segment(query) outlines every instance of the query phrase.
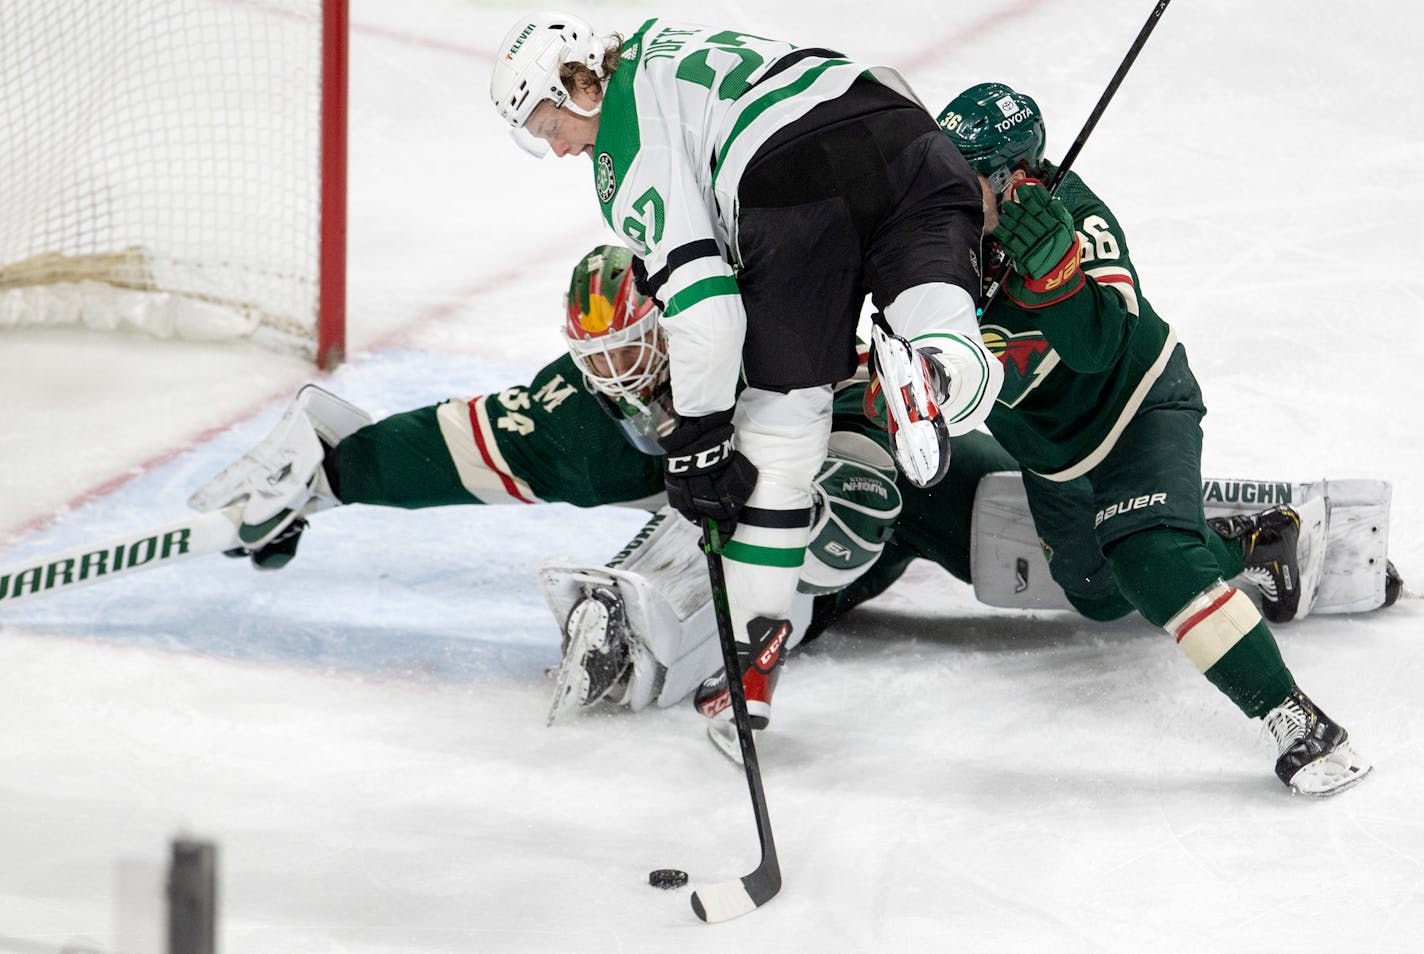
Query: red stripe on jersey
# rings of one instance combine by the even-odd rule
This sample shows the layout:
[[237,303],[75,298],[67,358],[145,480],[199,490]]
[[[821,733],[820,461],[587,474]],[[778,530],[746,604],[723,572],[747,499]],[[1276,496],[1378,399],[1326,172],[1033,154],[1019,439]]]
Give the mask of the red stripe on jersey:
[[1223,594],[1209,606],[1195,614],[1179,627],[1176,636],[1176,642],[1180,643],[1184,637],[1192,628],[1221,607],[1238,591],[1234,588],[1227,587]]
[[527,504],[535,503],[521,494],[513,478],[498,467],[484,437],[479,412],[480,405],[487,400],[486,396],[480,396],[468,402],[472,431],[476,445],[488,469],[500,479],[507,494],[513,498]]
[[1130,274],[1093,276],[1094,280],[1100,284],[1124,284],[1135,288],[1135,284]]

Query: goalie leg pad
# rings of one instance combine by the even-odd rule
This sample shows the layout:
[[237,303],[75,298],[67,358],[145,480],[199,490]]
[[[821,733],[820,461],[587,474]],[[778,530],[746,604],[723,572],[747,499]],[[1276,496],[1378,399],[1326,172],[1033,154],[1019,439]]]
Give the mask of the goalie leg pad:
[[546,601],[557,619],[565,622],[589,585],[615,588],[624,608],[632,669],[626,694],[619,700],[636,711],[651,704],[670,705],[689,694],[701,680],[720,667],[720,650],[716,641],[707,574],[695,527],[669,508],[663,508],[607,566],[589,566],[556,561],[546,562],[538,572]]
[[[1329,510],[1323,560],[1318,561],[1320,578],[1307,612],[1318,615],[1367,612],[1390,604],[1391,578],[1387,551],[1391,488],[1387,481],[1360,479],[1328,480],[1309,483],[1205,478],[1202,484],[1205,513],[1208,518],[1256,512],[1276,503],[1289,503],[1299,508],[1318,496],[1328,498]],[[974,504],[971,550],[972,577],[976,598],[988,605],[1008,608],[1062,610],[1073,608],[1051,577],[1028,507],[1020,474],[1012,472],[987,473],[980,481]]]

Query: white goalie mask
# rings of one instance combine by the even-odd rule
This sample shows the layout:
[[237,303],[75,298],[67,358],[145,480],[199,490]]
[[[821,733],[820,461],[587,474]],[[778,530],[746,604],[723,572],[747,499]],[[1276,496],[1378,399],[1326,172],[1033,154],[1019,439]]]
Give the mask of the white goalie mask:
[[562,329],[570,355],[590,386],[605,402],[635,446],[649,454],[663,453],[656,442],[676,422],[671,409],[667,348],[655,303],[635,288],[631,251],[621,246],[601,245],[584,257],[574,270],[565,298],[566,318]]
[[601,80],[604,76],[603,62],[607,49],[607,39],[595,35],[592,26],[580,17],[556,12],[542,12],[518,23],[505,35],[491,74],[490,96],[502,119],[511,126],[511,134],[521,148],[539,158],[547,153],[547,144],[528,133],[524,127],[537,105],[546,100],[584,115],[595,115],[598,109],[588,112],[573,104],[560,76],[560,67],[569,62],[582,64]]

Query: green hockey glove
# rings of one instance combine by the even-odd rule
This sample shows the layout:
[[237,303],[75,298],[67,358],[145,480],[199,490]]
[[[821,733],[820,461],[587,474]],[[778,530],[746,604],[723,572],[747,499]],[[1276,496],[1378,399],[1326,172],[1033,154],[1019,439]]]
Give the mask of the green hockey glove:
[[1077,239],[1071,213],[1040,181],[1029,179],[1020,183],[1012,190],[1000,209],[1000,222],[992,235],[1011,257],[1016,270],[1028,279],[1041,280],[1059,268],[1068,253],[1077,253]]

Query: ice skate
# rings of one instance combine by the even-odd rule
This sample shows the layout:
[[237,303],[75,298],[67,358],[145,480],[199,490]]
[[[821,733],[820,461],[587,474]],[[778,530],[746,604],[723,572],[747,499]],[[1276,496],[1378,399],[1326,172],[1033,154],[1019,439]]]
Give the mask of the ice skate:
[[1261,596],[1262,614],[1271,624],[1306,618],[1314,601],[1324,566],[1324,553],[1328,527],[1328,507],[1324,498],[1317,497],[1293,507],[1284,505],[1256,514],[1215,518],[1207,522],[1225,539],[1239,541],[1243,549],[1244,565],[1243,576],[1259,588]]
[[[694,704],[700,713],[708,717],[707,730],[708,738],[719,751],[736,764],[743,764],[737,727],[732,717],[730,696],[724,669],[702,683],[694,695]],[[758,728],[754,720],[753,727]]]
[[585,597],[572,607],[564,627],[563,657],[555,676],[556,683],[547,721],[551,726],[561,715],[577,708],[594,704],[612,693],[630,672],[631,660],[626,615],[621,598],[616,589],[590,586]]
[[918,487],[929,487],[938,483],[947,471],[950,459],[949,433],[939,408],[948,390],[943,367],[930,355],[937,353],[929,349],[915,349],[904,338],[888,333],[876,324],[871,330],[874,363],[889,420],[889,431],[896,460],[903,472]]
[[1326,797],[1337,794],[1357,784],[1371,771],[1372,765],[1357,754],[1348,743],[1348,732],[1330,719],[1298,688],[1293,688],[1287,698],[1264,717],[1263,721],[1277,744],[1278,754],[1275,770],[1278,777],[1296,794]]
[[1398,599],[1402,589],[1402,578],[1392,561],[1387,561],[1385,591],[1382,607],[1392,606]]
[[[751,642],[738,644],[739,663],[743,671],[743,684],[750,724],[755,731],[765,729],[769,723],[772,697],[793,625],[788,620],[756,617],[747,624]],[[700,713],[713,721],[708,730],[713,742],[735,761],[740,762],[740,752],[731,710],[731,694],[724,670],[704,681],[694,693],[694,705]]]

